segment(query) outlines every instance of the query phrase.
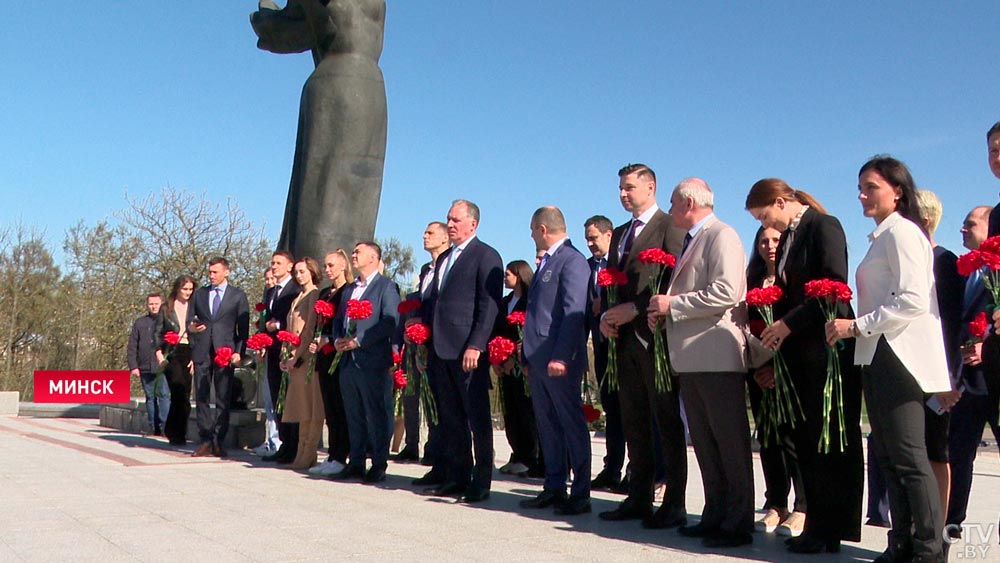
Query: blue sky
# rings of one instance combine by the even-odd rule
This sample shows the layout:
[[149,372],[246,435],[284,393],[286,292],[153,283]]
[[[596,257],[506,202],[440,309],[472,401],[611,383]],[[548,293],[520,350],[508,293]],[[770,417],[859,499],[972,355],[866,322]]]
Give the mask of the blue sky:
[[[428,221],[443,218],[452,198],[476,200],[484,212],[479,235],[510,260],[534,255],[527,224],[533,209],[548,203],[562,208],[581,249],[583,219],[600,212],[619,224],[628,218],[617,200],[617,168],[628,162],[645,162],[657,171],[663,203],[675,182],[690,175],[705,178],[716,192],[717,214],[738,229],[748,247],[758,224],[741,207],[748,189],[758,178],[776,176],[814,194],[846,226],[852,265],[862,258],[873,223],[862,216],[856,197],[857,168],[874,153],[891,153],[909,164],[919,186],[937,191],[946,206],[937,241],[960,254],[959,225],[973,205],[995,203],[1000,186],[986,165],[985,132],[1000,116],[996,51],[1000,4],[994,2],[686,3],[657,1],[433,2],[389,0],[382,60],[389,106],[388,148],[377,237],[397,236],[420,251],[420,234]],[[0,9],[6,29],[0,37],[0,185],[8,197],[0,212],[2,226],[18,220],[42,229],[57,252],[66,229],[80,219],[92,223],[125,206],[124,192],[139,197],[168,185],[207,193],[218,202],[232,196],[273,239],[279,230],[291,166],[300,88],[313,67],[309,54],[277,55],[258,50],[247,18],[257,4],[237,1],[104,3],[90,7],[60,0],[4,4]]]

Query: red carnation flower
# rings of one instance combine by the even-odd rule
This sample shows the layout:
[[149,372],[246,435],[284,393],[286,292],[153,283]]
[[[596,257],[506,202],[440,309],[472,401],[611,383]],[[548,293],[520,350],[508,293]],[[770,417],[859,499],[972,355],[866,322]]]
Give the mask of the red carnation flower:
[[266,306],[264,302],[259,302],[255,304],[255,308],[256,312],[260,313],[266,310]]
[[179,334],[173,331],[169,331],[164,334],[163,338],[166,343],[172,346],[177,345],[180,340]]
[[314,307],[314,310],[317,316],[323,319],[329,319],[333,317],[335,312],[334,305],[324,300],[317,300]]
[[989,325],[985,312],[980,312],[968,325],[968,331],[971,336],[977,339],[982,339],[985,335],[988,329]]
[[849,285],[843,282],[834,282],[833,284],[832,293],[836,300],[846,302],[850,302],[853,296],[853,293]]
[[393,350],[392,355],[392,362],[394,365],[398,365],[402,363],[403,358],[401,353]]
[[292,347],[298,347],[301,343],[301,339],[299,335],[284,330],[280,330],[277,334],[277,339],[282,342],[288,343],[292,345]]
[[320,348],[320,350],[324,355],[328,355],[332,354],[336,351],[334,346],[333,344],[328,342],[328,343],[324,344],[324,346]]
[[369,318],[372,314],[372,305],[370,301],[366,300],[357,300],[353,299],[348,301],[346,307],[346,313],[349,320],[363,320]]
[[405,328],[405,335],[409,340],[418,345],[423,345],[431,336],[430,328],[426,325],[421,323],[415,323]]
[[217,349],[214,358],[214,362],[218,367],[223,368],[227,367],[230,363],[233,355],[233,351],[231,347],[224,346]]
[[979,249],[980,253],[989,254],[1000,255],[1000,236],[994,236],[986,239],[980,244]]
[[489,360],[492,365],[499,365],[505,362],[516,350],[516,346],[514,342],[502,336],[499,336],[492,339],[488,344]]
[[402,315],[405,315],[417,310],[421,307],[421,301],[416,298],[412,298],[401,302],[397,308],[397,312]]
[[401,369],[397,369],[393,374],[393,389],[398,391],[404,389],[407,385],[407,379],[405,371]]
[[253,350],[262,350],[269,347],[273,344],[273,338],[269,335],[262,332],[258,332],[250,337],[247,342],[247,347]]
[[984,264],[979,250],[972,250],[971,252],[964,254],[958,258],[956,266],[959,274],[965,277],[967,277],[977,270]]
[[777,286],[771,286],[767,288],[754,288],[747,292],[746,301],[748,305],[760,307],[763,306],[771,306],[782,298],[782,290]]
[[676,263],[676,257],[660,248],[649,248],[638,253],[637,257],[641,264],[656,264],[663,265],[673,268]]
[[526,316],[525,312],[516,311],[509,314],[506,318],[507,323],[511,325],[524,326],[526,320]]
[[607,287],[611,286],[624,285],[628,283],[627,275],[623,272],[615,268],[610,267],[599,271],[597,278],[597,284],[602,287]]
[[583,404],[582,406],[585,417],[585,419],[588,424],[597,421],[601,417],[602,413],[600,410],[589,404]]

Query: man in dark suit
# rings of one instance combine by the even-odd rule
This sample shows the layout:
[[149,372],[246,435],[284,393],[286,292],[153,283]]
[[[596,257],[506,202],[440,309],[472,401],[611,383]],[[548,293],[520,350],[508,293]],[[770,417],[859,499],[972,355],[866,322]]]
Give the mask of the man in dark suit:
[[[381,257],[381,248],[373,241],[357,243],[352,253],[352,265],[358,275],[353,288],[343,291],[333,321],[334,347],[343,354],[338,367],[350,442],[349,462],[342,472],[330,476],[334,481],[363,476],[365,482],[373,483],[385,480],[393,427],[392,410],[392,338],[398,319],[399,289],[395,283],[377,272]],[[349,320],[347,314],[350,300],[367,301],[371,303],[372,313],[367,319]],[[365,473],[366,455],[370,449],[372,467]],[[356,323],[356,334],[348,334],[349,323]]]
[[[295,260],[292,254],[286,251],[273,252],[271,263],[271,271],[276,280],[275,286],[266,290],[264,295],[266,331],[274,340],[267,350],[267,388],[266,409],[269,434],[264,446],[271,446],[257,450],[265,460],[286,464],[295,459],[297,452],[299,423],[283,423],[280,414],[276,412],[276,405],[280,390],[282,375],[280,366],[282,342],[277,339],[277,332],[286,328],[288,314],[292,304],[301,291],[301,286],[296,282],[291,274]],[[270,434],[275,425],[278,433],[276,441]]]
[[[531,234],[537,248],[545,251],[541,264],[529,287],[523,341],[524,370],[531,386],[531,398],[545,463],[545,480],[542,492],[534,498],[522,500],[519,505],[526,508],[543,508],[555,505],[557,514],[574,515],[591,512],[590,493],[591,457],[590,436],[583,413],[580,389],[588,364],[586,341],[586,313],[588,268],[586,258],[568,240],[564,216],[557,207],[542,207],[535,212],[531,221]],[[570,496],[566,497],[566,482],[571,470],[573,475]]]
[[609,218],[597,214],[585,222],[585,239],[592,256],[587,260],[590,268],[586,309],[587,331],[591,336],[594,358],[594,370],[599,387],[601,405],[604,407],[606,452],[603,469],[592,481],[591,486],[593,490],[621,490],[621,472],[624,465],[626,446],[622,425],[621,412],[617,390],[610,390],[604,384],[608,359],[608,341],[599,331],[601,314],[608,308],[604,288],[597,285],[597,276],[600,271],[606,269],[613,231],[613,225]]
[[[429,296],[430,284],[434,278],[434,262],[448,247],[447,225],[436,221],[429,223],[423,234],[423,248],[431,255],[431,262],[425,264],[420,268],[417,291],[406,297],[422,300]],[[399,462],[419,461],[420,407],[421,380],[417,377],[412,395],[404,395],[403,401],[405,432],[405,447],[392,459]],[[428,441],[425,447],[425,464],[432,464],[439,448],[437,428],[437,424],[429,424],[428,433]],[[400,319],[399,335],[404,334],[404,327],[414,322],[419,322],[420,310],[410,313],[409,319]],[[402,336],[398,340],[405,340]],[[413,344],[404,342],[408,346]]]
[[[244,350],[249,328],[249,307],[246,294],[240,289],[230,285],[227,280],[230,270],[228,261],[220,256],[210,259],[208,274],[211,285],[200,288],[193,295],[194,319],[188,326],[192,349],[192,359],[195,365],[195,385],[196,417],[201,444],[192,455],[196,457],[210,456],[225,457],[223,445],[229,424],[229,414],[234,365],[238,364]],[[232,356],[228,364],[220,367],[214,361],[217,350],[226,346],[232,350]],[[209,404],[213,386],[216,398],[214,414]]]
[[[636,256],[644,249],[660,248],[679,256],[685,232],[674,227],[672,219],[658,208],[656,201],[656,178],[652,170],[644,164],[629,164],[619,171],[619,195],[623,208],[632,214],[633,219],[615,229],[611,240],[609,266],[623,270],[629,282],[618,289],[619,303],[603,314],[600,326],[603,335],[618,338],[618,375],[620,383],[619,396],[625,437],[630,455],[630,479],[628,496],[615,510],[603,512],[598,516],[611,521],[642,519],[645,527],[662,529],[686,524],[687,449],[678,396],[679,382],[674,378],[671,392],[656,392],[654,377],[653,336],[647,325],[647,307],[652,293],[648,285],[653,266],[641,264]],[[662,506],[653,514],[652,509],[654,476],[656,463],[654,432],[658,432],[666,474],[666,492]]]
[[[952,538],[960,538],[962,531],[961,526],[966,517],[973,476],[974,463],[985,427],[989,421],[990,411],[989,398],[982,361],[983,342],[961,347],[962,361],[953,393],[960,397],[952,409],[948,440],[948,455],[951,469],[950,492],[947,508],[945,532]],[[980,271],[970,274],[966,285],[962,311],[960,342],[968,342],[973,339],[968,330],[969,323],[981,312],[987,311],[990,299]],[[976,250],[987,237],[988,220],[993,207],[979,206],[970,211],[962,225],[963,245],[970,250]],[[995,424],[990,423],[995,437],[1000,443],[1000,435]]]
[[444,446],[445,483],[424,491],[428,495],[449,496],[464,493],[464,502],[478,502],[489,498],[493,465],[493,437],[489,398],[490,379],[487,345],[500,306],[503,278],[503,267],[499,253],[475,237],[480,215],[478,205],[464,200],[455,200],[447,216],[448,234],[452,247],[437,258],[430,296],[422,306],[422,318],[431,325],[433,338],[429,360],[430,380],[438,405],[439,422]]

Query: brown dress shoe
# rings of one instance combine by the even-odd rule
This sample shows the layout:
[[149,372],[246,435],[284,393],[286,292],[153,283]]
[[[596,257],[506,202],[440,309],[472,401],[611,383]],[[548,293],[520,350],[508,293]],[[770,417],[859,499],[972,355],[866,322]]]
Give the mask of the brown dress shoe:
[[212,448],[212,455],[216,457],[222,458],[226,458],[228,454],[225,449],[215,444]]
[[207,457],[213,455],[213,449],[211,443],[203,443],[192,453],[192,457]]

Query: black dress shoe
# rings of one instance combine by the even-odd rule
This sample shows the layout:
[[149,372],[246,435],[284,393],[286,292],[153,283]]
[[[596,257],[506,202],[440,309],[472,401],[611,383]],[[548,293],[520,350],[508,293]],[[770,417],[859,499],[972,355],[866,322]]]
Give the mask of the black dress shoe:
[[331,474],[328,478],[337,481],[342,481],[354,478],[364,477],[365,473],[364,470],[361,466],[350,464],[338,473]]
[[627,495],[629,494],[630,480],[627,474],[619,483],[617,486],[611,488],[610,492]]
[[798,541],[788,544],[788,551],[793,553],[806,554],[813,554],[825,551],[831,553],[839,553],[840,549],[840,540],[826,540],[806,534],[803,534],[798,537]]
[[459,498],[457,502],[471,504],[481,502],[490,498],[490,490],[486,489],[473,488],[469,488],[466,493]]
[[372,467],[364,474],[363,481],[367,483],[375,483],[383,481],[386,479],[386,467]]
[[445,483],[444,477],[434,473],[432,470],[422,477],[411,480],[411,484],[417,486],[424,486],[424,487],[441,485]]
[[408,448],[405,448],[399,452],[391,457],[392,461],[399,463],[404,463],[415,462],[419,460],[419,456],[416,450]]
[[716,526],[708,526],[700,522],[699,523],[691,526],[683,526],[678,529],[678,533],[683,536],[693,538],[706,538],[720,532],[720,529]]
[[519,506],[523,508],[532,509],[540,509],[560,504],[566,501],[568,495],[563,491],[554,491],[543,488],[543,491],[534,498],[519,500]]
[[631,499],[626,499],[614,510],[599,513],[599,518],[606,521],[642,520],[652,516],[652,505],[648,503],[640,503]]
[[421,494],[425,496],[460,496],[465,492],[468,487],[464,485],[453,482],[449,482],[438,486],[425,489]]
[[620,486],[621,484],[621,478],[606,471],[602,471],[591,481],[591,490],[606,490],[611,491]]
[[219,445],[212,445],[212,455],[216,457],[222,458],[226,458],[228,455],[227,451]]
[[644,528],[651,529],[667,529],[686,525],[687,521],[686,512],[682,509],[665,506],[661,506],[650,518],[644,519],[642,524]]
[[591,502],[590,498],[576,497],[567,499],[566,501],[556,506],[554,513],[557,515],[564,515],[569,516],[590,513],[592,510]]
[[753,540],[752,534],[748,532],[732,532],[720,530],[712,534],[703,538],[702,543],[705,547],[712,548],[722,548],[737,547],[752,544]]

